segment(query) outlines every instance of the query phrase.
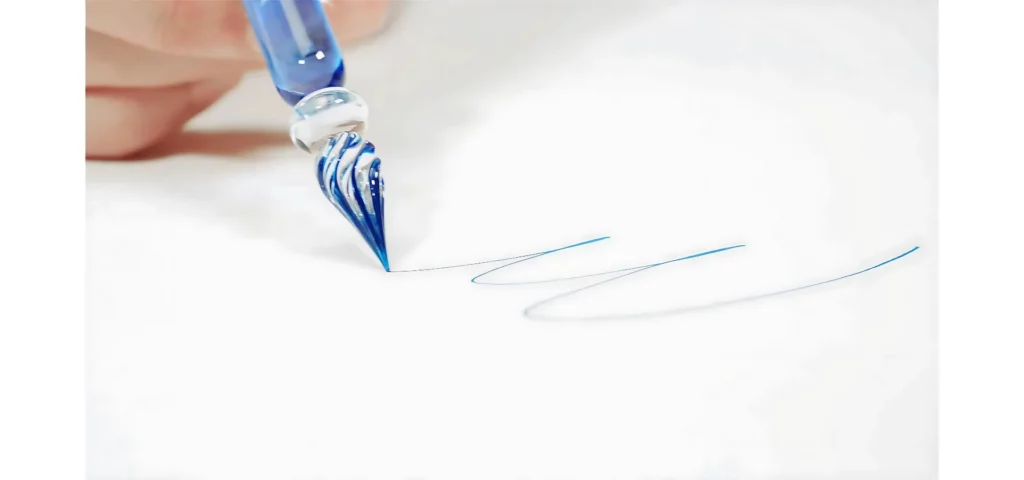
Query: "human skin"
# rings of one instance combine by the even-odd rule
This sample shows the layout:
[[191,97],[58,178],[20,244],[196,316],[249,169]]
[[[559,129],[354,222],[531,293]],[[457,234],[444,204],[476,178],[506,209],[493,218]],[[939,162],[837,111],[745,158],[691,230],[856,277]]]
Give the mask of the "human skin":
[[[266,68],[240,0],[86,0],[86,158],[130,159],[181,130],[185,123],[206,109],[234,87],[247,71]],[[383,27],[388,17],[389,0],[333,0],[325,3],[325,9],[340,44],[347,46],[366,38]]]

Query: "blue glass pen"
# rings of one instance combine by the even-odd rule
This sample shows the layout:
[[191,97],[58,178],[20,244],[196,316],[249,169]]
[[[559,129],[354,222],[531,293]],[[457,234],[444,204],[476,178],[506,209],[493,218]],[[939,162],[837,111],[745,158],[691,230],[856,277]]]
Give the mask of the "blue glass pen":
[[368,110],[366,102],[358,95],[344,88],[345,67],[341,52],[323,9],[322,0],[242,0],[253,30],[260,45],[272,79],[280,95],[294,110],[290,131],[293,143],[305,152],[316,152],[318,181],[324,194],[358,231],[386,270],[390,271],[386,247],[384,225],[384,187],[380,160],[376,155],[374,145],[361,137],[367,126]]

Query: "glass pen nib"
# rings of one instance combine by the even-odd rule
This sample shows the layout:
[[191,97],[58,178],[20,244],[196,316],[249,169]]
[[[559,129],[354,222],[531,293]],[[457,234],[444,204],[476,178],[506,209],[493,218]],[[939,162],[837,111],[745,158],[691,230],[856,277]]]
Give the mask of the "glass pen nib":
[[307,152],[317,152],[317,176],[323,193],[359,232],[377,257],[386,271],[390,271],[385,241],[384,220],[384,185],[380,170],[381,161],[376,155],[374,145],[361,137],[367,125],[368,105],[358,94],[341,87],[328,87],[311,93],[295,104],[291,126],[291,139],[297,147]]
[[298,148],[309,153],[319,152],[316,158],[319,183],[323,192],[331,202],[357,229],[386,270],[390,270],[386,251],[383,215],[383,182],[380,175],[380,161],[374,153],[374,146],[361,138],[368,116],[368,105],[359,95],[343,87],[345,80],[345,65],[322,4],[324,0],[290,0],[286,1],[244,0],[243,5],[275,86],[285,101],[292,106],[291,139]]
[[376,155],[374,145],[354,132],[344,132],[328,138],[321,151],[317,163],[317,170],[320,187],[327,198],[350,222],[360,233],[379,260],[386,271],[390,271],[385,240],[384,221],[384,184],[380,169],[381,161]]

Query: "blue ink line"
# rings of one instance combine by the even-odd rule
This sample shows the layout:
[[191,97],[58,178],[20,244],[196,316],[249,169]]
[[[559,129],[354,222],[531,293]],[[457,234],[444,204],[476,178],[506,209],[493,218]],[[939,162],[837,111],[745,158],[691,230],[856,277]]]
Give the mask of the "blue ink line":
[[[630,272],[592,285],[591,287],[648,269],[667,264],[684,260],[696,258],[722,252],[733,249],[743,247],[746,245],[735,245],[733,246],[725,247],[651,264],[575,276],[532,281],[498,283],[494,282],[483,283],[474,281],[473,283],[484,285],[521,285],[556,282],[605,275],[615,273]],[[473,280],[478,279],[483,276],[500,269],[541,256],[541,255],[521,260],[498,267],[476,276]],[[562,250],[585,244],[586,243],[569,246],[559,250]]]
[[[574,247],[609,239],[610,237],[605,236],[593,239],[556,249],[515,256],[469,263],[445,266],[423,268],[419,269],[399,270],[391,270],[390,273],[410,273],[450,269],[494,263],[512,260],[527,259],[539,256]],[[478,278],[482,274],[473,278]],[[512,265],[510,264],[504,266]]]
[[[525,258],[520,259],[484,272],[472,278],[470,283],[478,283],[477,279],[493,272],[513,265],[519,263],[553,253],[602,241],[610,238],[611,237],[605,236],[570,245],[547,251]],[[500,284],[490,284],[493,285],[502,285]]]
[[908,251],[875,265],[856,272],[823,281],[801,286],[763,294],[754,295],[689,307],[673,308],[654,311],[627,313],[608,315],[574,316],[544,316],[533,313],[540,306],[581,292],[625,277],[654,267],[647,268],[619,276],[542,300],[524,309],[523,313],[527,318],[553,320],[600,320],[623,319],[635,319],[661,317],[689,313],[700,310],[706,310],[778,296],[828,284],[859,275],[878,268],[904,257],[918,250],[920,246],[915,246]]
[[619,273],[623,274],[547,298],[528,306],[523,312],[524,316],[533,319],[562,320],[595,320],[661,317],[720,307],[772,297],[820,286],[859,275],[891,263],[917,251],[920,247],[916,246],[901,254],[862,270],[830,279],[792,288],[690,307],[685,307],[643,312],[626,313],[601,316],[544,316],[533,313],[539,307],[624,278],[658,267],[685,260],[694,259],[747,246],[742,244],[719,248],[651,264],[574,276],[529,281],[511,282],[483,282],[477,281],[482,277],[508,267],[554,253],[599,242],[611,238],[605,236],[545,251],[509,257],[463,264],[410,270],[393,270],[392,273],[407,273],[459,268],[506,261],[510,263],[493,268],[475,276],[470,280],[473,284],[508,286],[556,282]]

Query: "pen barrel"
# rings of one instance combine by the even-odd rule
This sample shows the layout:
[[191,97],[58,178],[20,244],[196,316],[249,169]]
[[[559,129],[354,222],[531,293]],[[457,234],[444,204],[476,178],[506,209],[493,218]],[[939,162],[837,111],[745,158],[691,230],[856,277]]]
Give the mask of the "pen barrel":
[[345,70],[342,55],[320,0],[242,0],[256,38],[260,46],[273,81],[280,95],[292,107],[306,96],[318,90],[329,87],[339,87],[344,85]]

